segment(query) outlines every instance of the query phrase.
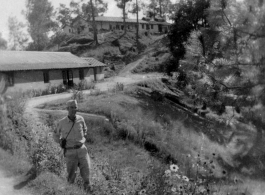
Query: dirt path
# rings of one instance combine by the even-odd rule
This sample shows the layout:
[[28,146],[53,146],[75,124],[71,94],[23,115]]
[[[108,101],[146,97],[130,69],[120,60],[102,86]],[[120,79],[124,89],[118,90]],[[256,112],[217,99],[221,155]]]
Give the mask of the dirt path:
[[13,187],[16,185],[16,179],[12,177],[6,177],[6,176],[3,170],[1,168],[0,171],[0,195],[31,195],[31,193],[27,192],[28,191],[21,189],[23,190],[17,190]]
[[[101,91],[107,91],[114,88],[117,83],[122,83],[125,87],[130,84],[150,79],[156,78],[160,78],[163,76],[160,74],[151,74],[145,75],[135,74],[131,74],[130,71],[138,65],[144,60],[144,57],[139,60],[133,63],[126,67],[126,69],[122,71],[120,75],[110,78],[106,79],[102,82],[96,83],[95,88]],[[35,108],[36,106],[52,101],[56,100],[61,99],[71,98],[72,93],[65,93],[61,94],[56,94],[45,96],[33,98],[28,101],[26,105],[25,116],[32,121],[39,122],[39,112],[51,113],[55,114],[55,113],[59,114],[66,113],[66,111],[60,110],[55,111],[47,110],[43,110]],[[16,184],[16,179],[11,177],[9,178],[5,176],[3,169],[0,168],[0,195],[30,195],[30,193],[22,190],[24,189],[16,190],[13,188]],[[91,114],[83,113],[78,113],[86,117],[93,117],[102,118],[107,120],[104,116],[100,116]],[[82,92],[85,94],[90,94],[91,90],[86,90]]]

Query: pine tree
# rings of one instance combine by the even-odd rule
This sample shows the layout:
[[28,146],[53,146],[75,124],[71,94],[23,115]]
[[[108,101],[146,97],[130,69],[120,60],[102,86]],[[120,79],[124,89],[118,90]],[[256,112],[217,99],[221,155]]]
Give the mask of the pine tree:
[[9,41],[8,46],[10,50],[25,50],[26,47],[29,39],[28,40],[28,36],[23,30],[26,26],[26,25],[20,22],[19,22],[17,18],[13,16],[10,16],[8,19],[9,38]]
[[122,36],[123,36],[127,33],[126,18],[127,18],[126,7],[127,3],[128,3],[133,0],[115,0],[117,3],[117,7],[121,9],[122,9],[123,21],[123,30],[124,32]]
[[[264,63],[265,29],[263,23],[265,16],[265,7],[261,1],[246,1],[239,3],[234,0],[211,0],[211,6],[207,11],[208,16],[207,19],[209,26],[205,28],[199,28],[193,31],[185,45],[185,64],[184,69],[192,75],[193,84],[197,87],[202,80],[208,87],[207,91],[203,92],[203,97],[208,96],[208,102],[221,102],[225,105],[229,104],[237,110],[241,107],[244,112],[244,116],[248,115],[250,110],[255,110],[255,115],[253,112],[250,120],[259,121],[263,121],[261,116],[265,116],[265,110],[262,106],[257,109],[253,106],[256,104],[265,104],[264,100],[265,82],[264,76],[265,68]],[[227,92],[236,96],[232,104],[225,101]],[[196,79],[195,75],[200,75]]]
[[25,16],[28,22],[28,30],[33,42],[29,44],[28,49],[29,50],[35,50],[39,51],[43,50],[48,43],[49,42],[48,33],[49,32],[55,27],[57,23],[54,21],[52,19],[54,15],[53,8],[51,4],[48,0],[27,0],[26,7],[26,11],[24,11]]
[[5,50],[7,47],[7,41],[3,38],[1,32],[0,35],[0,50]]

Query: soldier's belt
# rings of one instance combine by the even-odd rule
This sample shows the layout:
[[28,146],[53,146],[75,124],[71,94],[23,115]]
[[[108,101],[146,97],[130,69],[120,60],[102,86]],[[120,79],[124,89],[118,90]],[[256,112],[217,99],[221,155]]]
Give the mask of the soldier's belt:
[[81,148],[83,144],[79,145],[76,145],[72,147],[68,147],[65,149],[77,149]]

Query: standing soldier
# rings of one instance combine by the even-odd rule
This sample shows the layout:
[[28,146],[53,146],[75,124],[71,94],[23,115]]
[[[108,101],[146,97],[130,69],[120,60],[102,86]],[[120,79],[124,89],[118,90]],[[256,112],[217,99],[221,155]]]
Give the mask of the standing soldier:
[[55,141],[60,144],[64,151],[64,156],[65,156],[68,175],[67,179],[70,184],[74,183],[76,176],[76,171],[79,166],[81,176],[84,182],[84,188],[86,191],[90,190],[90,181],[89,177],[90,171],[90,158],[88,154],[88,151],[85,145],[87,129],[85,122],[83,117],[79,115],[76,115],[77,109],[78,109],[76,100],[69,100],[67,103],[68,116],[66,116],[59,121],[56,129],[54,135]]

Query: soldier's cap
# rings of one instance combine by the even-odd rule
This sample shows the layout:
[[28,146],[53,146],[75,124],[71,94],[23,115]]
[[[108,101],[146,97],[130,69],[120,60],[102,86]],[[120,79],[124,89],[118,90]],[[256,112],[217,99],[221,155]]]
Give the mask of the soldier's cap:
[[73,106],[77,106],[77,101],[75,100],[70,100],[68,101],[67,102],[67,107]]

